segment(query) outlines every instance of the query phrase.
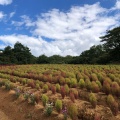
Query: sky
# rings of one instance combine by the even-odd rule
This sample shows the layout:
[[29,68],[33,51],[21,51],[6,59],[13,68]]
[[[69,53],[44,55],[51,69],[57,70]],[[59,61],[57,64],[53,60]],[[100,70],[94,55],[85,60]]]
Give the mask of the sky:
[[39,56],[44,54],[47,56],[58,55],[65,56],[69,55],[74,56],[79,56],[83,51],[88,50],[91,46],[95,45],[102,44],[99,37],[105,35],[107,30],[109,30],[119,26],[120,24],[120,0],[0,0],[0,49],[4,49],[7,45],[14,47],[15,42],[19,42],[26,46],[30,48],[32,55]]

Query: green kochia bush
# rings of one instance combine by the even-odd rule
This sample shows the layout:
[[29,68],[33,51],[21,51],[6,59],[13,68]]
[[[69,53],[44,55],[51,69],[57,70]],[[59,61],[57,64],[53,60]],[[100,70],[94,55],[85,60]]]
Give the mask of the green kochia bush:
[[110,107],[111,105],[111,104],[115,102],[115,100],[113,96],[112,95],[108,95],[107,98],[107,103]]
[[74,78],[73,77],[70,81],[70,87],[76,87],[77,85],[77,80]]
[[77,118],[78,112],[77,108],[75,104],[70,102],[68,105],[68,113],[72,120],[76,120]]
[[117,102],[115,100],[113,96],[112,95],[108,95],[107,98],[107,103],[109,106],[114,115],[117,115],[119,110],[118,107],[119,107]]
[[95,108],[97,104],[97,99],[94,93],[90,93],[89,98],[89,100],[93,107]]
[[97,81],[98,79],[96,74],[94,73],[92,73],[91,76],[92,81]]
[[66,95],[68,95],[70,90],[69,91],[69,86],[67,84],[64,86]]
[[42,96],[42,102],[44,106],[45,106],[49,99],[48,96],[47,97],[44,93]]
[[87,80],[86,78],[85,83],[86,88],[89,92],[92,88],[91,81],[88,79]]
[[65,78],[64,77],[60,77],[59,82],[62,86],[63,85],[65,84]]
[[58,84],[56,84],[56,91],[59,92],[60,92],[60,85]]
[[101,91],[102,87],[102,86],[100,81],[96,81],[96,83],[99,87]]
[[43,91],[46,93],[48,90],[48,85],[46,83],[43,87]]
[[5,88],[6,90],[10,90],[14,88],[13,82],[12,84],[10,81],[6,81],[8,82],[5,82]]
[[79,86],[80,88],[84,88],[85,86],[85,84],[84,79],[80,79],[79,82]]
[[58,112],[61,112],[62,108],[62,101],[58,99],[57,99],[55,103],[55,107]]

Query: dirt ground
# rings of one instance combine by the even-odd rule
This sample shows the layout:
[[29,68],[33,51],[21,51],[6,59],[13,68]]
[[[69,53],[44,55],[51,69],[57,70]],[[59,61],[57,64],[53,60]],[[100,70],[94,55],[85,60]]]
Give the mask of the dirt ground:
[[12,96],[8,91],[1,89],[0,90],[0,120],[24,120],[23,116],[21,114],[18,110],[19,110],[16,106],[14,102],[16,101],[13,101],[13,97]]
[[5,113],[0,110],[0,120],[12,120],[10,119],[9,118]]
[[54,120],[58,119],[56,120],[62,120],[58,118],[58,113],[54,113],[51,117],[46,117],[43,112],[44,108],[43,110],[43,106],[36,106],[28,104],[26,100],[25,102],[22,98],[16,100],[16,98],[15,98],[13,93],[12,92],[14,91],[8,91],[3,88],[4,89],[0,88],[0,120]]
[[[44,108],[41,103],[39,105],[35,105],[35,106],[30,104],[26,101],[22,97],[18,99],[15,98],[15,95],[13,90],[8,91],[3,88],[0,88],[0,120],[64,120],[60,118],[64,117],[60,115],[62,114],[58,114],[58,113],[54,111],[52,115],[50,116],[52,117],[46,117],[43,112],[44,110]],[[114,117],[110,119],[109,119],[110,117],[107,119],[108,116],[110,116],[106,113],[106,117],[104,118],[107,118],[102,120],[119,120],[120,120],[120,114],[117,115],[116,118]],[[104,109],[101,111],[106,112],[104,111],[103,110],[107,110],[102,106],[98,106],[96,110],[100,107],[101,110],[102,108]],[[82,104],[84,101],[83,102],[81,101],[82,102],[77,101]],[[66,100],[68,99],[63,99]]]

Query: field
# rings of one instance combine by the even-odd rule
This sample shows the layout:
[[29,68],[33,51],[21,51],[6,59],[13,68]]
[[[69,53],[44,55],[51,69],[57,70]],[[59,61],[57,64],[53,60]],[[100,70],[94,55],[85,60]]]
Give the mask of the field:
[[1,110],[10,117],[11,120],[24,120],[28,119],[33,120],[42,120],[40,119],[47,120],[120,120],[120,65],[68,65],[64,64],[62,65],[54,64],[42,65],[24,65],[4,66],[0,66],[0,110]]

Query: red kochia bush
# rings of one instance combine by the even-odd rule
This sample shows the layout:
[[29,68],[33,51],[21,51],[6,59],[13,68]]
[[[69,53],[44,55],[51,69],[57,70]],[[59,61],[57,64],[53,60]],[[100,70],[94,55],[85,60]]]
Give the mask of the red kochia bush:
[[61,90],[61,94],[63,100],[65,96],[65,89],[62,85]]
[[103,84],[103,93],[104,91],[107,95],[110,94],[111,90],[110,83],[106,81],[104,81]]
[[51,90],[54,95],[56,92],[56,87],[55,86],[51,86]]
[[70,92],[70,98],[72,102],[75,102],[75,97],[73,92]]
[[30,88],[35,88],[35,84],[34,81],[30,81],[29,83],[28,81],[28,86],[32,87]]

